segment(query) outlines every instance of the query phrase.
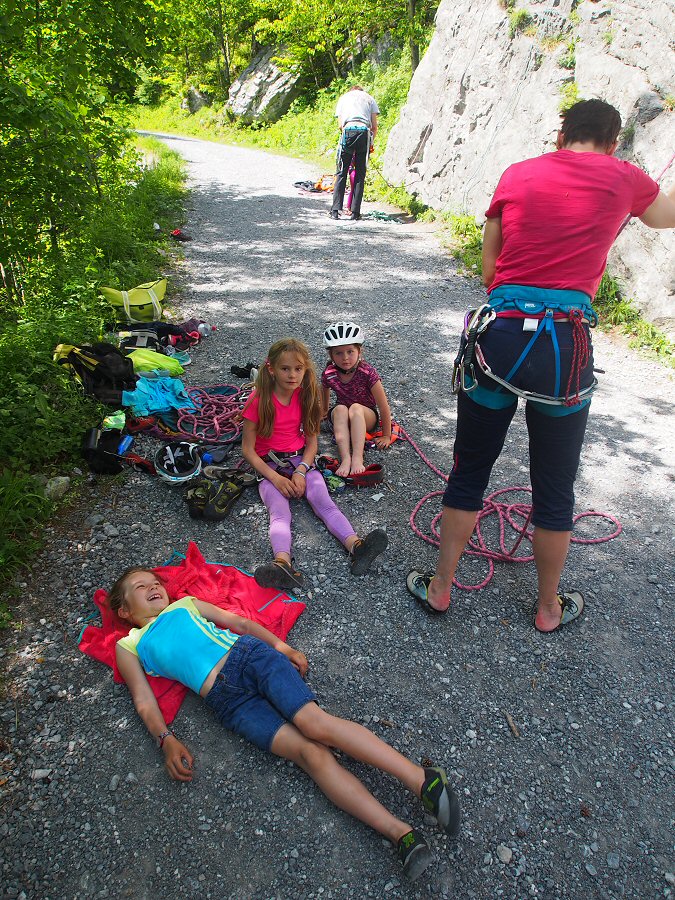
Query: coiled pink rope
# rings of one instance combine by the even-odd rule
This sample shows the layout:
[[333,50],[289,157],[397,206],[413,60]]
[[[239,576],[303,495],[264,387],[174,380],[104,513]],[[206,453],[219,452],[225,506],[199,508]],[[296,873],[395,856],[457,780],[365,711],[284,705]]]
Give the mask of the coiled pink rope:
[[194,409],[186,408],[179,410],[176,430],[185,437],[211,443],[233,443],[240,437],[242,430],[241,413],[251,394],[252,384],[246,384],[239,388],[232,385],[220,385],[188,388],[187,392],[195,405]]
[[[523,492],[531,495],[531,488],[524,486],[516,486],[496,490],[484,499],[483,508],[477,515],[475,530],[464,552],[468,556],[481,557],[487,561],[488,572],[481,582],[472,585],[462,584],[455,578],[452,585],[465,590],[478,590],[488,585],[493,578],[495,561],[522,563],[532,562],[534,558],[532,554],[515,556],[517,549],[524,538],[531,542],[533,532],[529,527],[532,511],[531,504],[520,502],[507,502],[497,499],[507,494]],[[430,533],[424,533],[417,524],[418,515],[427,502],[443,495],[444,491],[433,491],[420,499],[412,511],[409,521],[413,532],[425,542],[437,548],[440,544],[439,522],[443,512],[436,513],[430,524]],[[596,517],[610,522],[615,526],[611,534],[595,538],[572,537],[570,542],[578,544],[600,544],[616,538],[622,532],[622,526],[616,518],[606,513],[591,510],[577,514],[574,518],[574,524],[583,518]],[[401,435],[410,445],[423,462],[445,482],[449,477],[431,462],[403,427],[399,425]],[[499,550],[489,549],[483,531],[489,517],[497,517],[499,532]],[[506,546],[507,526],[517,534],[516,543],[508,550]]]

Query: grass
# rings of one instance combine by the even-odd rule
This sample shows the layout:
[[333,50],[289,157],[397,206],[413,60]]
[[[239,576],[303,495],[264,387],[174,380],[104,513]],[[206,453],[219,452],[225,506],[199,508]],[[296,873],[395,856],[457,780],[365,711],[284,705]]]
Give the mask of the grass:
[[532,16],[526,9],[516,9],[514,8],[509,11],[508,17],[509,21],[509,34],[512,39],[520,32],[524,32],[532,23]]
[[614,328],[629,337],[629,346],[647,353],[671,368],[675,368],[675,346],[664,333],[642,318],[640,311],[632,299],[624,297],[620,283],[605,271],[595,299],[594,304],[600,318],[600,325],[606,329]]
[[551,51],[557,48],[565,41],[566,37],[565,32],[558,32],[556,33],[548,34],[541,37],[539,43],[544,50]]
[[568,42],[564,52],[560,57],[558,61],[559,67],[569,70],[573,70],[576,65],[576,39]]
[[561,86],[559,93],[560,97],[559,104],[559,109],[561,113],[566,111],[577,102],[582,99],[579,94],[579,90],[576,81],[569,81]]
[[55,507],[44,499],[32,475],[39,472],[49,476],[81,464],[80,449],[83,432],[101,420],[104,409],[82,393],[73,380],[51,360],[54,347],[61,342],[79,345],[102,339],[112,317],[110,308],[101,300],[98,289],[101,284],[126,287],[155,277],[166,264],[166,251],[154,236],[153,222],[158,222],[165,234],[183,220],[185,168],[181,158],[156,140],[143,139],[138,145],[144,157],[142,167],[133,166],[130,183],[101,205],[94,216],[55,256],[44,255],[22,263],[25,301],[17,306],[0,290],[0,373],[5,401],[0,407],[0,457],[4,463],[0,475],[0,557],[6,588],[0,601],[0,628],[7,618],[8,593],[20,568],[29,564],[40,543],[40,527]]
[[449,213],[444,213],[437,217],[441,224],[441,241],[451,254],[461,264],[460,273],[469,276],[482,276],[482,228],[477,222],[474,216]]

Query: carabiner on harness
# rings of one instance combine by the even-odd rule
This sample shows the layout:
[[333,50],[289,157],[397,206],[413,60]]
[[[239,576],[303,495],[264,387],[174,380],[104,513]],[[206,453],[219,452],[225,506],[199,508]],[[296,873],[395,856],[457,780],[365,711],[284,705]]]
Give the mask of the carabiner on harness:
[[[453,366],[451,392],[455,394],[462,390],[468,393],[475,389],[477,384],[473,362],[477,338],[482,333],[496,317],[496,311],[487,302],[475,310],[469,310],[465,317],[464,329],[460,338],[460,345]],[[467,372],[470,380],[466,379]]]

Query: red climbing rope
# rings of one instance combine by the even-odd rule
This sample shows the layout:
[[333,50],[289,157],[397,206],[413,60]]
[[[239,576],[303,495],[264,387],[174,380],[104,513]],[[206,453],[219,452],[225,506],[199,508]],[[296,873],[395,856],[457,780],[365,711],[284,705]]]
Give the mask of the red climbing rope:
[[[532,514],[531,504],[520,502],[507,502],[497,499],[505,495],[520,492],[531,494],[531,487],[516,486],[497,490],[484,499],[483,508],[477,515],[475,530],[464,552],[468,556],[481,557],[487,561],[488,569],[487,575],[479,583],[471,585],[463,584],[454,579],[452,585],[467,590],[478,590],[488,585],[494,574],[494,561],[524,563],[531,562],[534,558],[532,554],[516,556],[516,552],[524,538],[531,542],[533,533],[529,526]],[[434,491],[421,498],[413,510],[409,520],[413,532],[425,542],[437,547],[440,543],[440,534],[438,526],[442,513],[436,513],[430,524],[430,533],[424,533],[417,524],[418,515],[427,502],[443,495],[444,491]],[[622,530],[620,522],[614,517],[606,513],[591,510],[577,514],[574,518],[574,525],[582,518],[596,517],[611,522],[615,527],[611,534],[595,538],[571,537],[572,544],[596,544],[606,542],[618,536]],[[446,483],[449,478],[429,460],[417,444],[401,425],[401,437],[405,439],[424,463]],[[488,548],[484,533],[488,520],[496,516],[499,532],[499,551]],[[507,527],[515,532],[518,538],[510,549],[506,548]]]
[[176,429],[181,435],[191,439],[212,443],[232,443],[238,439],[242,432],[241,412],[251,393],[253,385],[247,384],[239,388],[232,385],[221,385],[188,388],[187,392],[195,405],[194,409],[184,408],[179,410]]
[[578,309],[571,309],[569,313],[569,321],[572,327],[573,348],[571,366],[565,396],[565,406],[569,407],[579,403],[580,385],[581,374],[589,363],[591,355],[591,346],[587,330],[583,327],[583,312]]

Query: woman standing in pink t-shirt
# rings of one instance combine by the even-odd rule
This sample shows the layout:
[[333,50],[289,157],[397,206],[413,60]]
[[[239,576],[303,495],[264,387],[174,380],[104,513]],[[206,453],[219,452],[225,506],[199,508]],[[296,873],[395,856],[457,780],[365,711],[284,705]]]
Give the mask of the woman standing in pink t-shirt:
[[273,344],[258,374],[255,391],[244,411],[242,450],[244,457],[263,478],[258,489],[270,515],[269,534],[275,560],[257,568],[253,576],[261,586],[288,590],[302,585],[303,577],[294,567],[291,552],[291,524],[290,499],[305,497],[316,514],[349,554],[351,574],[365,575],[377,556],[384,552],[388,542],[386,532],[377,528],[361,539],[330,497],[323,477],[315,466],[321,417],[321,403],[318,383],[308,348],[300,340],[285,338]]
[[483,245],[483,280],[489,295],[488,315],[491,321],[478,339],[482,360],[468,385],[462,373],[453,466],[443,500],[439,556],[435,575],[412,571],[407,578],[408,589],[428,612],[441,613],[449,608],[451,587],[459,559],[473,531],[493,466],[500,454],[520,396],[525,396],[533,503],[533,549],[538,577],[538,595],[535,628],[543,633],[553,631],[577,619],[583,610],[584,598],[578,590],[559,594],[559,583],[571,539],[575,482],[594,383],[592,347],[589,326],[598,320],[591,303],[603,273],[610,248],[627,216],[635,216],[651,228],[675,227],[675,187],[667,195],[639,168],[614,158],[621,122],[618,111],[601,100],[577,102],[564,114],[555,152],[512,165],[504,172],[487,213]]

